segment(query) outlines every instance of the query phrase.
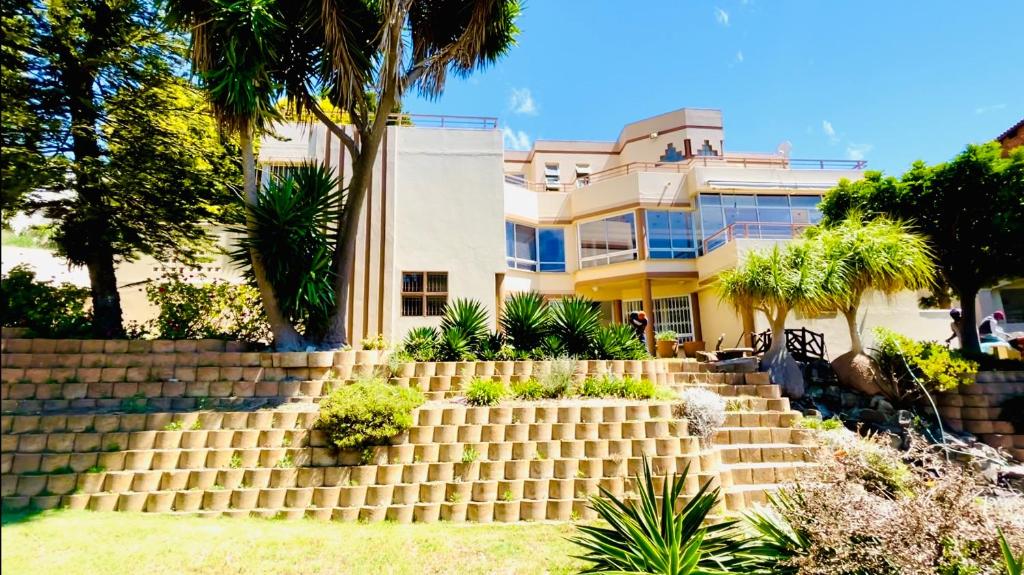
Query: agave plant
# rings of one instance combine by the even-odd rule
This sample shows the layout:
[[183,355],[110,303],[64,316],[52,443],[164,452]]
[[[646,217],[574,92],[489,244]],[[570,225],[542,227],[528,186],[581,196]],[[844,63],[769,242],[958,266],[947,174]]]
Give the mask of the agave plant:
[[500,332],[490,332],[478,345],[478,358],[485,361],[493,361],[501,359],[503,354],[502,350],[508,347],[507,338]]
[[302,326],[308,339],[316,340],[325,332],[331,314],[334,310],[334,274],[332,266],[330,241],[336,232],[336,223],[344,210],[345,198],[338,190],[338,182],[331,168],[317,163],[307,163],[295,167],[285,178],[270,178],[267,186],[258,191],[255,204],[248,207],[253,222],[247,227],[240,225],[231,229],[242,237],[230,255],[235,264],[252,276],[251,251],[259,253],[269,281],[273,287],[283,312],[291,323]]
[[552,328],[552,333],[560,339],[565,353],[577,357],[586,357],[589,353],[594,338],[600,326],[600,311],[596,303],[589,299],[581,296],[570,296],[559,301],[551,306]]
[[440,328],[445,335],[449,330],[458,329],[467,340],[471,351],[475,351],[480,342],[484,341],[488,334],[489,319],[487,310],[482,303],[476,300],[464,298],[459,298],[445,305],[442,315]]
[[410,355],[414,361],[433,361],[437,355],[440,344],[440,335],[436,329],[432,327],[423,326],[414,328],[407,334],[402,346],[402,350]]
[[635,332],[630,326],[623,324],[614,324],[600,327],[594,336],[593,345],[593,354],[597,359],[618,360],[643,359],[649,357],[645,346],[636,336]]
[[673,575],[735,573],[750,573],[760,562],[751,540],[743,535],[736,527],[737,521],[727,521],[706,526],[706,518],[718,501],[719,489],[705,483],[694,497],[679,511],[674,510],[683,489],[688,467],[679,475],[674,474],[665,480],[659,499],[649,461],[645,454],[642,473],[633,479],[640,501],[623,502],[601,487],[602,497],[591,497],[591,506],[609,526],[583,525],[578,527],[579,533],[569,539],[587,551],[581,558],[592,564],[581,573],[643,573]]
[[548,305],[541,294],[534,292],[515,293],[506,299],[500,320],[500,324],[506,336],[517,349],[524,351],[529,351],[540,347],[544,339],[548,335],[550,328],[550,310]]
[[436,358],[441,361],[471,361],[476,359],[473,342],[463,330],[459,327],[451,327],[443,332],[440,339],[440,343]]
[[802,506],[802,494],[798,491],[783,490],[775,494],[768,494],[770,506],[749,512],[745,515],[745,520],[759,536],[756,546],[758,556],[761,558],[761,566],[765,571],[782,575],[795,575],[800,569],[790,564],[787,560],[807,553],[811,546],[811,542],[807,533],[794,528],[785,516]]
[[1022,575],[1024,572],[1024,552],[1017,558],[1014,554],[1001,529],[998,530],[1000,548],[1002,552],[1006,568],[1007,575]]
[[564,345],[559,337],[554,335],[549,335],[543,339],[539,348],[538,347],[539,356],[543,358],[555,358],[565,355]]

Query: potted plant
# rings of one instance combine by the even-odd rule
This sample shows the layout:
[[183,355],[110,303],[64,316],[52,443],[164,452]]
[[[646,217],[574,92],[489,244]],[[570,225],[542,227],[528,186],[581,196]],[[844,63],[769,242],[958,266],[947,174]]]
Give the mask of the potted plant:
[[678,334],[672,330],[658,332],[655,337],[656,341],[656,345],[657,357],[662,358],[672,358],[676,357],[677,343]]

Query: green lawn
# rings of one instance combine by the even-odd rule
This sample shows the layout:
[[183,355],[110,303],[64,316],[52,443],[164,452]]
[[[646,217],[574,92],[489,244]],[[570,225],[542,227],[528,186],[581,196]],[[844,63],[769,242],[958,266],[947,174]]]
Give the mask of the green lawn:
[[54,511],[25,516],[6,514],[3,518],[0,567],[5,575],[26,574],[36,575],[205,573],[326,574],[509,574],[576,573],[583,564],[569,556],[579,550],[565,540],[573,531],[572,524],[545,524],[483,525],[440,523],[432,524],[353,524],[304,520],[220,519],[157,516],[142,514]]

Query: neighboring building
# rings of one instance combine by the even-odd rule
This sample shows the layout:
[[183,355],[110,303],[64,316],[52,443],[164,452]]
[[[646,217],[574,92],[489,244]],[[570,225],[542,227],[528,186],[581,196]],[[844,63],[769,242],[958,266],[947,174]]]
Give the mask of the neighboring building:
[[[537,141],[530,151],[505,151],[494,118],[411,117],[412,125],[390,126],[382,146],[359,232],[350,328],[352,341],[380,333],[397,341],[416,325],[437,325],[443,303],[461,297],[478,299],[496,316],[507,294],[533,289],[553,299],[579,293],[600,302],[605,322],[619,321],[633,309],[646,309],[654,330],[673,329],[688,339],[706,340],[710,347],[722,333],[727,346],[735,345],[742,333],[767,328],[763,318],[741,317],[719,300],[714,285],[719,271],[735,266],[747,250],[786,240],[821,218],[817,208],[821,195],[843,178],[859,179],[865,166],[864,161],[791,159],[780,153],[727,153],[720,110],[682,109],[626,125],[615,141]],[[278,130],[280,138],[264,138],[259,153],[265,179],[309,158],[327,162],[345,179],[352,166],[343,146],[321,125],[290,124]],[[945,338],[946,312],[917,310],[916,294],[906,293],[890,299],[868,299],[865,325],[886,324],[916,337]],[[845,322],[837,318],[792,318],[791,322],[826,332],[829,349],[845,351],[849,343]]]
[[1024,119],[1021,120],[1001,134],[996,139],[1002,146],[1004,150],[1004,154],[1010,150],[1019,146],[1024,145]]

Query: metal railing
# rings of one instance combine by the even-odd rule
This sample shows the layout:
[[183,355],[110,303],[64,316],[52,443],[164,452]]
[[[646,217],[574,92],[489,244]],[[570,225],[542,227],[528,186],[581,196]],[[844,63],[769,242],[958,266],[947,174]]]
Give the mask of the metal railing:
[[705,254],[718,248],[735,239],[790,239],[796,237],[804,230],[814,224],[807,223],[778,223],[756,222],[735,222],[715,232],[704,239],[703,246]]
[[858,170],[866,168],[866,161],[855,160],[796,159],[768,156],[696,156],[683,161],[673,162],[632,162],[576,178],[568,183],[531,182],[522,174],[505,174],[505,182],[536,191],[556,191],[565,192],[603,181],[641,172],[684,173],[695,167],[729,166],[744,167],[773,167],[782,169],[805,170],[822,170],[837,169]]
[[387,120],[389,125],[459,129],[480,130],[490,130],[497,129],[497,117],[419,114],[392,113]]

